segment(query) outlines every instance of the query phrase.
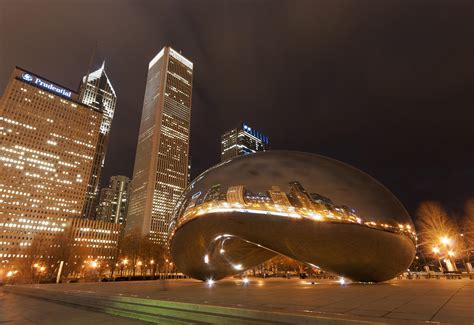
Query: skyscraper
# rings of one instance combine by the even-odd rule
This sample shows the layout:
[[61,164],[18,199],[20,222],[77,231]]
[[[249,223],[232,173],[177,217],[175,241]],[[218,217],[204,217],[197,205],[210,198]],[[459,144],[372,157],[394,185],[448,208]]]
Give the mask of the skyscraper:
[[193,63],[170,47],[164,47],[149,63],[146,87],[131,189],[131,195],[126,227],[126,233],[138,229],[142,235],[148,235],[153,242],[166,243],[169,221],[176,202],[186,187],[188,174],[188,158],[192,92],[193,70]]
[[285,192],[284,192],[277,186],[271,186],[271,188],[268,192],[274,204],[284,206],[289,206],[291,205]]
[[110,81],[105,71],[105,60],[99,69],[83,77],[80,87],[80,93],[79,97],[81,102],[85,104],[93,107],[103,112],[96,152],[94,156],[93,166],[93,170],[88,182],[87,197],[81,214],[85,218],[94,218],[95,207],[100,183],[101,171],[104,165],[106,153],[117,97]]
[[264,151],[268,150],[269,144],[269,140],[268,136],[264,135],[260,132],[253,129],[244,123],[240,123],[238,127],[232,129],[224,133],[221,137],[221,162],[237,156],[258,152],[256,151]]
[[245,190],[244,186],[240,185],[236,186],[230,186],[227,190],[226,196],[227,202],[232,203],[237,203],[244,204],[246,203],[244,199],[245,191]]
[[89,260],[102,261],[106,263],[111,263],[117,257],[118,243],[121,231],[121,225],[99,220],[88,220],[79,217],[77,218],[70,218],[67,223],[66,235],[70,242],[74,243],[70,249],[71,253],[78,264],[82,264],[83,261]]
[[78,93],[22,69],[15,68],[0,101],[0,258],[26,257],[39,242],[43,245],[50,245],[55,236],[65,230],[67,218],[80,216],[91,172],[102,116],[101,112],[78,101]]
[[188,172],[187,183],[189,184],[191,181],[191,175],[192,161],[192,157],[193,156],[189,155],[188,164]]
[[124,224],[126,220],[126,216],[129,202],[129,190],[130,180],[127,176],[112,176],[110,179],[109,187],[101,189],[99,202],[97,209],[96,219],[120,224]]
[[289,183],[290,189],[290,193],[289,197],[293,204],[298,207],[310,209],[312,208],[312,201],[309,195],[303,187],[298,181],[293,181]]

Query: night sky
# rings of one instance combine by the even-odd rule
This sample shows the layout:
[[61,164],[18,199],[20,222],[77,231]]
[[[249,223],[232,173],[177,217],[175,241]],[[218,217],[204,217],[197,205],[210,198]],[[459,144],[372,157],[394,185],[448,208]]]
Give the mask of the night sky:
[[103,178],[105,187],[111,175],[122,174],[131,177],[144,94],[148,62],[167,44],[194,62],[194,78],[191,139],[194,177],[220,160],[220,134],[243,120],[269,136],[272,149],[298,150],[329,156],[355,166],[375,177],[396,194],[412,214],[421,200],[437,200],[456,213],[461,213],[465,199],[474,196],[474,1],[439,1],[334,1],[249,1],[207,0],[183,1],[92,1],[0,0],[0,93],[4,88],[13,68],[17,65],[64,86],[76,89],[82,76],[86,74],[94,44],[98,44],[93,68],[106,59],[106,69],[118,96],[118,100]]

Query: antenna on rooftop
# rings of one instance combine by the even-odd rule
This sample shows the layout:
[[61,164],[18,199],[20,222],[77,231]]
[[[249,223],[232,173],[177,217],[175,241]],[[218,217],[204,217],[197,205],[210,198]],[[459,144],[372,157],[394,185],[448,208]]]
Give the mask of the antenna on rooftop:
[[[92,68],[93,61],[98,44],[97,40],[96,42],[91,55],[87,72],[85,82],[81,83],[83,87],[87,86],[88,81],[90,73],[90,72]],[[80,96],[79,101],[81,101],[82,103],[83,96],[85,92],[80,91]]]

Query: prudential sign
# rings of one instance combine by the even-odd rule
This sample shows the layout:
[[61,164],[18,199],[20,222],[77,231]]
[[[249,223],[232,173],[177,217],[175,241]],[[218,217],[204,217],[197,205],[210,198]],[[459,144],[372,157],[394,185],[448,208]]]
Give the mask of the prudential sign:
[[23,80],[27,82],[35,85],[39,87],[50,91],[64,97],[71,98],[72,94],[72,92],[70,91],[55,85],[55,84],[45,81],[31,74],[27,73],[22,73],[21,78]]

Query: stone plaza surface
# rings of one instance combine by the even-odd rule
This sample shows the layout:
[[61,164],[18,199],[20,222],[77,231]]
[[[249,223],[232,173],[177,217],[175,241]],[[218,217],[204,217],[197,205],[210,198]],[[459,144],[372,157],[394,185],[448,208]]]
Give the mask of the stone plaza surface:
[[87,324],[96,324],[111,325],[115,324],[132,325],[147,324],[147,323],[137,320],[110,315],[98,312],[90,311],[32,298],[22,296],[10,293],[0,291],[0,324],[17,325],[22,325],[45,324],[43,325],[58,324],[78,325]]
[[319,323],[334,320],[338,323],[356,322],[391,323],[419,323],[424,322],[466,324],[474,324],[474,280],[464,279],[431,279],[397,280],[376,284],[341,284],[333,280],[314,280],[284,279],[266,279],[250,278],[250,283],[246,284],[240,279],[229,279],[217,282],[212,285],[194,280],[146,281],[106,283],[84,283],[18,286],[17,289],[26,288],[49,294],[53,293],[79,295],[91,297],[122,297],[171,302],[177,302],[209,306],[231,307],[235,309],[260,311],[269,314],[307,316],[292,322]]

